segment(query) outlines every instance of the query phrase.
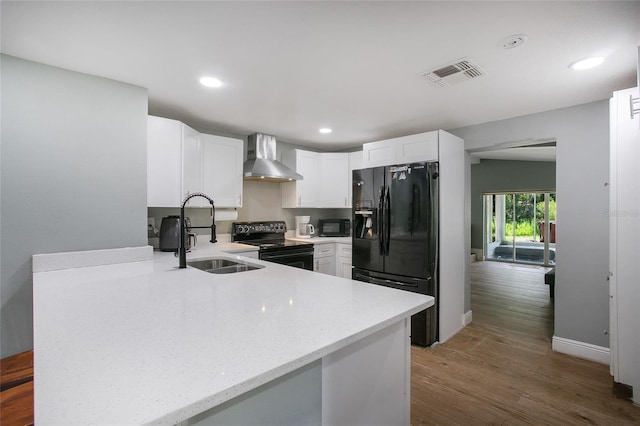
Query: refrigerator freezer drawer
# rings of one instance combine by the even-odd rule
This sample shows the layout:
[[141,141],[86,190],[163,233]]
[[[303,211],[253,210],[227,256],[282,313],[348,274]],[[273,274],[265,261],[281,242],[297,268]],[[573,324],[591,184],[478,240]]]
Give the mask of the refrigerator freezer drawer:
[[435,285],[432,277],[424,278],[405,277],[362,270],[358,269],[353,269],[353,279],[379,285],[413,292],[427,295],[436,296]]
[[425,294],[433,296],[436,300],[435,305],[427,309],[416,314],[411,317],[411,343],[415,345],[424,346],[430,346],[438,340],[438,305],[437,288],[432,277],[425,279],[394,276],[388,274],[384,274],[353,268],[352,277],[355,280],[417,293]]

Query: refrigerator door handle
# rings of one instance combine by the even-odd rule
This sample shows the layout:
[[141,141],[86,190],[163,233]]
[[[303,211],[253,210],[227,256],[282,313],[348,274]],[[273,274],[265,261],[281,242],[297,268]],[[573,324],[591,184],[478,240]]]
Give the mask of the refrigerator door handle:
[[430,167],[431,174],[430,172],[429,191],[429,203],[431,207],[430,218],[432,239],[434,242],[434,248],[431,255],[432,259],[432,273],[436,280],[436,285],[438,285],[439,279],[439,200],[439,186],[438,182],[439,172],[439,163],[433,163]]
[[385,200],[384,204],[385,204],[384,210],[386,217],[385,224],[384,224],[386,236],[385,234],[385,255],[389,255],[390,236],[391,220],[390,197],[390,193],[389,186],[386,186],[385,193]]
[[378,206],[377,229],[378,239],[379,253],[381,256],[384,255],[384,210],[384,187],[381,187],[378,202]]
[[397,281],[393,280],[377,278],[369,276],[363,278],[366,278],[367,282],[380,285],[387,286],[395,286],[410,287],[417,288],[419,284],[415,283],[410,283]]

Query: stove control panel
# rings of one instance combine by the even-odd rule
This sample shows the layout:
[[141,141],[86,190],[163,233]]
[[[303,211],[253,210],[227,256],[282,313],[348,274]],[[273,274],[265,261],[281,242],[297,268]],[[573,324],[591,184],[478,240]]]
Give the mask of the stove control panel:
[[284,234],[287,230],[285,221],[270,221],[268,222],[232,222],[232,235],[242,235],[246,236],[256,234]]

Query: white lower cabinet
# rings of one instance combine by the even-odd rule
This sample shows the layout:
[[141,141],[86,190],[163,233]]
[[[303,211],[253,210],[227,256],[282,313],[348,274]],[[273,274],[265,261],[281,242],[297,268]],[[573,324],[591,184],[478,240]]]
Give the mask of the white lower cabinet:
[[351,279],[352,277],[352,245],[344,243],[336,243],[336,276]]
[[336,275],[335,245],[335,243],[326,243],[324,244],[314,244],[314,271],[330,275]]
[[348,243],[337,243],[332,242],[328,243],[314,243],[314,271],[339,277],[351,279],[352,275],[352,245]]

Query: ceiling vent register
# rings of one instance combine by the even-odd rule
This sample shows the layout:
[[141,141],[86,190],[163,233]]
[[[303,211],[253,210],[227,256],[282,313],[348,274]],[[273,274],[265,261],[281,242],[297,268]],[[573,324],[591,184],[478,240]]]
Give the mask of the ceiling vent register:
[[455,62],[426,73],[422,74],[422,77],[432,84],[438,87],[446,87],[485,75],[484,70],[467,57],[456,61]]

